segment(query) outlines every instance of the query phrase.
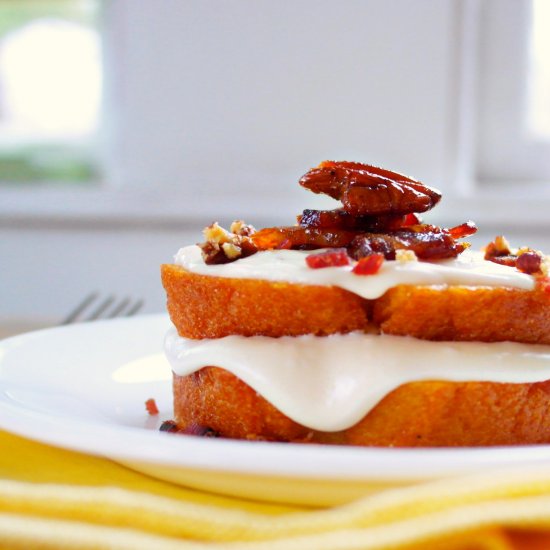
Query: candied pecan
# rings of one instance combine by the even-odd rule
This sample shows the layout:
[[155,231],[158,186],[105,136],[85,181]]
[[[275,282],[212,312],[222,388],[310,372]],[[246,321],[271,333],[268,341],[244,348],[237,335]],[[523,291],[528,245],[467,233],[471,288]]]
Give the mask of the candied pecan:
[[467,243],[457,243],[451,235],[441,228],[425,224],[422,224],[385,234],[364,233],[357,236],[348,248],[348,252],[352,258],[357,259],[376,253],[382,253],[387,260],[396,259],[396,250],[412,250],[418,259],[427,260],[443,259],[456,257],[468,247]]
[[316,168],[312,169],[301,178],[299,183],[306,188],[316,193],[323,193],[342,201],[344,210],[354,216],[400,214],[404,214],[427,211],[437,204],[442,196],[440,192],[406,176],[374,166],[360,163],[325,161]]
[[395,254],[396,248],[392,238],[390,235],[367,234],[358,234],[353,240],[348,247],[348,252],[351,257],[357,260],[376,254],[381,254],[388,260],[394,260],[396,256]]
[[321,248],[339,248],[347,246],[353,239],[356,235],[356,232],[344,230],[331,230],[316,228],[306,228],[298,226],[290,226],[286,227],[276,227],[263,229],[255,233],[251,238],[258,250],[281,249],[288,248],[305,250]]
[[542,256],[536,251],[529,251],[525,252],[517,257],[516,265],[517,269],[525,273],[530,274],[541,273],[541,269],[543,260]]
[[318,210],[306,209],[297,219],[300,226],[310,228],[356,230],[376,232],[390,231],[411,225],[420,223],[418,218],[415,214],[401,215],[369,216],[354,216],[347,212],[343,208],[329,210]]

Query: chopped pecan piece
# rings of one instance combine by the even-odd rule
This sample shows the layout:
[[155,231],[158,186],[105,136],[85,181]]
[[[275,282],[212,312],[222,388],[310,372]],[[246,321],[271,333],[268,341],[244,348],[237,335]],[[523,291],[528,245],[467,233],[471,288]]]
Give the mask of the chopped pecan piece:
[[236,220],[232,222],[230,228],[230,232],[236,235],[249,237],[256,231],[254,227],[250,224],[246,224],[243,220]]
[[523,253],[517,257],[516,266],[518,270],[528,274],[533,274],[542,273],[542,269],[543,260],[542,255],[535,251],[531,251]]
[[349,255],[356,260],[376,254],[382,254],[386,260],[394,260],[396,257],[396,250],[394,240],[390,235],[378,234],[359,234],[353,239],[348,248]]
[[[497,236],[494,241],[490,242],[485,248],[485,252],[484,259],[491,261],[496,261],[493,259],[509,256],[513,255],[512,254],[510,246],[508,242],[504,236]],[[501,263],[497,261],[496,263]]]
[[395,259],[400,262],[403,263],[414,261],[418,261],[418,258],[413,250],[399,249],[395,251]]
[[532,275],[546,275],[548,272],[548,257],[541,253],[525,246],[513,252],[507,240],[502,236],[497,236],[493,242],[489,243],[485,249],[484,259],[498,264],[516,268],[521,272]]
[[440,192],[404,175],[377,167],[361,163],[325,161],[316,168],[312,169],[301,178],[299,183],[306,188],[316,193],[322,193],[342,201],[344,210],[354,216],[404,215],[410,213],[424,212],[430,209],[438,203],[441,197]]
[[216,222],[204,229],[203,233],[206,241],[197,245],[201,248],[203,258],[206,264],[224,264],[254,254],[257,250],[250,237],[255,231],[253,227],[245,224],[241,221],[235,221],[231,226],[232,231],[228,231],[223,228]]

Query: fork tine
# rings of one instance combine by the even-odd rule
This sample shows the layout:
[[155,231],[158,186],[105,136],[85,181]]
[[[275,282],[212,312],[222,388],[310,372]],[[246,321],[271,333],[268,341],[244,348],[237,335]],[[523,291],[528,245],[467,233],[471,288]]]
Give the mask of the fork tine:
[[86,321],[90,321],[98,319],[104,312],[115,300],[115,296],[109,296],[105,299],[104,299],[90,315],[86,317]]
[[[115,296],[111,295],[101,300],[99,292],[93,292],[87,296],[77,307],[59,324],[64,325],[81,322],[97,320],[101,318],[110,319],[118,317],[128,317],[137,313],[144,306],[144,301],[140,299],[134,302],[130,297],[126,297],[121,300],[116,300]],[[94,309],[90,311],[93,306]]]
[[122,313],[126,307],[127,307],[130,302],[130,298],[126,297],[117,304],[109,314],[107,317],[110,318],[114,318],[118,316],[122,316]]
[[143,306],[144,305],[144,301],[140,299],[126,312],[126,316],[132,316],[138,312]]
[[73,323],[84,310],[98,298],[99,294],[97,292],[93,292],[85,297],[66,317],[60,324],[64,325]]

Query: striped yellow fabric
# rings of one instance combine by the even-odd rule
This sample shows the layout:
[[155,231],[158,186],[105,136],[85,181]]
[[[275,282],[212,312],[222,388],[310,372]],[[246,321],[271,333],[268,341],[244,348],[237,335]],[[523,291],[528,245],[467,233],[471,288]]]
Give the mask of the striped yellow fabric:
[[0,431],[0,548],[155,549],[193,549],[214,548],[284,550],[408,549],[507,550],[518,548],[550,548],[550,465],[523,470],[500,471],[403,487],[382,488],[351,503],[317,510],[247,501],[196,491],[151,478],[110,461],[43,445]]

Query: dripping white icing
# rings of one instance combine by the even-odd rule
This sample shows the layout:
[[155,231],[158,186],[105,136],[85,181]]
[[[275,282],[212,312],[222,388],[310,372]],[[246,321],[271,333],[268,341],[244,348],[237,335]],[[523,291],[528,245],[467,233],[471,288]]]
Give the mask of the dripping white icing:
[[406,337],[357,333],[337,334],[326,337],[307,336],[278,338],[230,336],[218,339],[193,340],[181,338],[173,328],[165,339],[165,351],[174,373],[184,376],[208,365],[224,368],[245,382],[282,412],[295,421],[310,428],[325,431],[338,431],[354,425],[386,395],[399,386],[408,382],[426,380],[467,381],[487,381],[517,383],[544,381],[550,379],[550,346],[538,346],[512,343],[432,342]]
[[351,266],[332,267],[319,269],[310,269],[305,262],[305,257],[313,251],[279,250],[263,251],[231,263],[220,265],[207,265],[203,262],[199,247],[189,246],[179,250],[175,257],[175,263],[195,273],[220,277],[260,279],[314,285],[336,286],[347,290],[367,299],[376,299],[383,295],[388,289],[401,284],[420,285],[504,286],[530,290],[534,288],[534,279],[529,275],[520,272],[514,268],[485,261],[480,253],[466,251],[455,259],[434,262],[414,261],[406,262],[386,261],[377,275],[359,276],[351,273]]

